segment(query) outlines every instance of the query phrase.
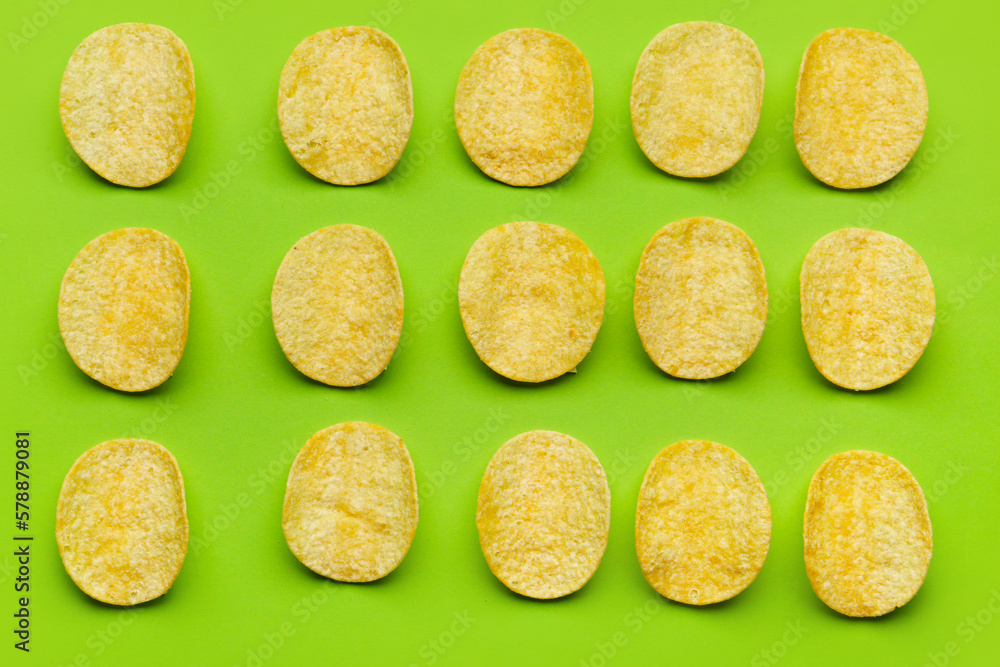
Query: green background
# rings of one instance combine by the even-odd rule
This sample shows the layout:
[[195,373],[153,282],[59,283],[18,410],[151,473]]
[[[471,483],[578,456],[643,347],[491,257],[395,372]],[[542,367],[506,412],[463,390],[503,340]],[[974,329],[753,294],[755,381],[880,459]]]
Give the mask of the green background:
[[[1000,597],[997,424],[998,308],[997,65],[996,3],[866,0],[815,4],[754,0],[626,3],[579,0],[448,4],[431,0],[344,2],[237,0],[137,3],[133,0],[6,0],[2,12],[0,136],[2,317],[2,505],[13,505],[14,430],[32,432],[33,508],[32,653],[27,657],[11,647],[12,548],[0,546],[2,664],[301,664],[346,661],[425,665],[516,661],[574,665],[627,663],[795,664],[818,663],[984,664],[1000,654]],[[454,289],[462,260],[476,237],[494,225],[523,218],[561,224],[581,237],[601,261],[609,287],[605,323],[580,372],[537,387],[509,383],[479,362],[463,333]],[[492,452],[510,437],[532,428],[566,431],[591,447],[608,471],[612,497],[611,537],[602,565],[586,587],[566,599],[539,603],[510,594],[489,572],[478,546],[473,514],[479,481]],[[774,522],[770,554],[756,582],[730,602],[699,609],[662,601],[643,580],[633,548],[634,507],[643,472],[657,450],[685,437],[711,439],[732,446],[753,464],[768,490]],[[165,597],[130,611],[97,604],[77,590],[62,568],[53,536],[56,500],[63,477],[79,454],[101,441],[126,436],[153,438],[175,453],[185,477],[192,540],[183,571]],[[186,158],[171,179],[144,191],[112,186],[78,163],[61,130],[57,109],[60,76],[73,49],[91,31],[126,20],[167,25],[188,44],[197,71],[198,109]],[[922,254],[937,286],[938,322],[928,350],[910,374],[884,390],[857,394],[832,387],[812,367],[800,332],[797,276],[804,254],[821,235],[848,226],[868,226],[900,236]],[[643,353],[633,322],[630,300],[639,256],[650,235],[668,222],[697,214],[723,218],[743,228],[758,245],[769,279],[771,317],[757,353],[735,373],[714,382],[685,382],[663,375]],[[545,188],[518,189],[489,180],[467,159],[449,119],[458,72],[478,45],[502,30],[526,26],[552,29],[574,40],[591,62],[595,91],[595,125],[583,160],[566,178]],[[420,524],[409,555],[391,576],[366,586],[329,583],[300,566],[284,544],[280,508],[291,457],[313,432],[347,419],[377,422],[402,436],[413,456],[420,488]],[[828,455],[852,448],[881,450],[908,465],[927,493],[936,546],[926,583],[908,606],[877,620],[852,620],[828,610],[812,593],[802,562],[802,514],[809,477]],[[296,166],[275,129],[279,70],[298,41],[322,28],[363,23],[379,25],[399,43],[411,67],[416,114],[409,146],[393,174],[373,185],[349,188],[325,185]],[[800,165],[789,130],[801,53],[816,34],[839,25],[875,29],[898,39],[921,64],[929,89],[930,115],[924,142],[910,166],[888,184],[865,191],[838,191],[821,185]],[[106,389],[78,371],[60,344],[55,308],[61,277],[77,251],[98,234],[123,226],[153,226],[177,240],[187,254],[193,282],[189,342],[176,375],[158,389],[135,396]],[[366,387],[345,391],[309,381],[286,361],[272,333],[268,303],[274,272],[294,241],[319,227],[346,222],[369,226],[384,234],[399,261],[407,302],[403,341],[387,371]],[[706,180],[682,180],[660,173],[640,153],[629,126],[628,99],[634,65],[648,40],[669,24],[697,19],[731,23],[755,39],[768,72],[763,114],[749,154],[728,173]],[[3,509],[0,536],[10,546],[14,517]]]

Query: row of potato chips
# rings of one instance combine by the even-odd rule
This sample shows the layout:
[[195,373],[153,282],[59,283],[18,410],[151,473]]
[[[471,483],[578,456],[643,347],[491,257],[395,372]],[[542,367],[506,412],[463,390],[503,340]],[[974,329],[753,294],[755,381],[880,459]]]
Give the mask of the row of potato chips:
[[[601,265],[584,242],[565,228],[547,223],[521,222],[500,225],[481,235],[468,252],[458,281],[458,305],[465,332],[480,359],[495,372],[514,381],[538,384],[574,371],[591,349],[604,319],[606,289]],[[752,240],[735,225],[716,219],[699,216],[670,223],[656,233],[643,251],[635,281],[633,306],[636,329],[649,358],[668,375],[688,379],[711,379],[736,370],[756,350],[767,322],[768,294],[763,264]],[[805,256],[800,277],[802,330],[815,367],[832,383],[854,390],[870,390],[896,381],[914,366],[931,338],[937,307],[929,271],[918,253],[897,237],[867,229],[843,229],[822,237]],[[131,392],[148,390],[164,382],[176,369],[187,341],[191,282],[184,254],[176,242],[154,229],[127,228],[111,231],[86,244],[66,271],[59,296],[58,323],[69,354],[83,372],[108,387]],[[404,319],[403,287],[395,257],[385,239],[374,230],[348,223],[320,229],[300,239],[284,256],[272,286],[271,303],[274,332],[287,359],[305,376],[332,386],[348,387],[366,384],[385,370],[399,345]]]
[[[108,181],[143,188],[165,179],[177,168],[186,150],[195,110],[194,70],[186,45],[167,28],[140,22],[105,27],[85,38],[70,57],[61,85],[60,112],[67,138],[86,164]],[[459,75],[454,106],[455,127],[468,156],[487,176],[513,186],[539,186],[556,180],[573,168],[585,149],[593,123],[594,93],[589,62],[565,36],[527,27],[502,32],[478,47]],[[319,31],[297,45],[280,74],[277,112],[285,144],[300,166],[321,180],[340,185],[355,185],[379,180],[393,169],[407,145],[413,121],[413,92],[408,64],[396,41],[376,28],[351,26]],[[818,180],[838,188],[861,188],[883,183],[904,168],[919,146],[927,123],[927,89],[918,63],[892,38],[867,30],[840,28],[820,33],[806,49],[798,79],[794,127],[795,143],[804,165]],[[633,79],[630,106],[634,134],[641,149],[659,169],[680,177],[704,177],[723,173],[742,158],[756,132],[763,101],[765,77],[761,56],[753,40],[737,29],[717,23],[696,21],[671,25],[653,38],[640,56]]]
[[[598,569],[608,542],[611,498],[605,470],[593,452],[577,439],[552,431],[530,431],[514,437],[496,451],[482,476],[475,517],[481,549],[490,570],[509,589],[528,598],[548,599],[566,596],[582,588]],[[635,549],[644,578],[660,595],[679,602],[701,606],[730,599],[750,585],[762,569],[770,546],[772,523],[768,495],[752,466],[731,448],[710,441],[686,440],[665,448],[650,462],[640,488],[635,517]],[[82,455],[67,474],[58,501],[56,535],[62,560],[73,581],[91,597],[113,605],[134,605],[164,595],[179,573],[187,551],[188,529],[183,480],[175,458],[157,442],[125,438],[99,444]],[[403,440],[386,428],[363,422],[349,422],[328,427],[309,438],[290,466],[281,520],[287,545],[299,561],[318,574],[341,582],[368,582],[384,577],[401,564],[415,536],[419,511],[414,466]],[[881,616],[907,603],[923,584],[932,554],[932,529],[922,489],[907,469],[892,457],[869,451],[847,451],[828,458],[815,473],[809,486],[803,531],[806,571],[816,595],[832,609],[849,616]]]

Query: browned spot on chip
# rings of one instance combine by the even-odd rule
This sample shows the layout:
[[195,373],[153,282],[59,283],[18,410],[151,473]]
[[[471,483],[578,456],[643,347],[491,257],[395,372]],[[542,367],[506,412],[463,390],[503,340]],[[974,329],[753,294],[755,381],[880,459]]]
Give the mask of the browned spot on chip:
[[188,529],[183,480],[176,461],[169,451],[155,442],[136,439],[120,439],[102,443],[86,451],[75,463],[64,480],[58,501],[56,523],[56,537],[60,554],[67,572],[80,589],[96,600],[114,605],[134,605],[159,597],[171,587],[183,564],[188,545]]
[[418,522],[418,503],[414,467],[408,451],[401,439],[386,428],[363,422],[350,422],[329,427],[313,435],[299,452],[290,470],[283,509],[282,525],[287,544],[298,560],[315,572],[331,579],[348,582],[366,582],[384,577],[398,566],[409,550]]
[[754,243],[741,229],[727,222],[705,217],[696,217],[673,222],[657,232],[644,250],[637,275],[634,304],[636,326],[646,352],[658,367],[673,376],[690,379],[713,378],[735,370],[752,354],[760,340],[766,323],[768,297],[764,269]]
[[816,178],[833,187],[849,189],[870,187],[888,180],[904,168],[919,146],[927,123],[928,103],[926,86],[919,65],[899,43],[882,34],[853,28],[837,28],[822,33],[813,40],[804,54],[797,85],[794,127],[795,143],[803,164]]
[[800,289],[803,334],[811,357],[817,369],[831,382],[848,389],[867,390],[878,388],[898,380],[914,366],[930,340],[936,315],[935,291],[928,269],[919,254],[902,240],[879,231],[851,228],[831,233],[819,240],[807,254],[801,270]]
[[538,599],[562,597],[580,589],[596,571],[606,548],[610,521],[610,493],[603,467],[590,449],[572,437],[552,431],[531,431],[517,436],[506,443],[494,454],[484,474],[479,491],[476,518],[481,548],[490,569],[503,584],[516,593]]
[[289,250],[277,272],[272,291],[272,314],[275,333],[286,356],[297,369],[312,379],[331,385],[344,387],[364,384],[379,375],[387,366],[398,344],[403,322],[403,291],[396,261],[386,240],[375,231],[355,225],[343,224],[321,229],[301,239]]
[[488,176],[513,186],[536,186],[552,182],[565,174],[575,165],[585,148],[593,122],[593,87],[589,63],[576,46],[563,36],[542,29],[512,29],[495,36],[479,47],[464,67],[458,82],[455,103],[455,123],[461,141],[471,159]]
[[518,222],[501,225],[488,231],[477,240],[468,253],[459,279],[459,306],[466,333],[481,360],[498,373],[511,379],[526,382],[540,382],[560,376],[574,369],[590,350],[603,320],[605,297],[605,283],[600,264],[584,243],[568,230],[555,225],[530,222]]
[[409,70],[402,51],[392,38],[376,28],[351,26],[321,31],[303,40],[295,49],[284,66],[279,85],[278,116],[285,143],[298,163],[317,178],[337,185],[356,185],[374,181],[386,175],[399,160],[408,141],[413,119],[413,96]]
[[71,56],[63,76],[60,93],[60,114],[64,131],[74,149],[88,166],[105,179],[117,184],[135,187],[145,187],[161,181],[173,173],[183,158],[190,135],[195,109],[195,85],[193,65],[187,47],[173,32],[161,26],[139,23],[122,23],[98,30],[83,40]]
[[924,581],[932,555],[932,531],[925,498],[919,485],[907,468],[891,457],[871,451],[848,451],[830,457],[817,470],[809,486],[804,522],[804,554],[807,573],[815,593],[829,607],[848,616],[865,617],[880,616],[906,604],[916,593]]
[[753,40],[737,29],[714,22],[695,21],[669,26],[652,39],[640,57],[633,80],[631,98],[631,114],[634,133],[643,152],[659,168],[671,174],[687,177],[705,177],[718,174],[732,167],[745,153],[757,129],[763,97],[765,75],[760,54]]
[[701,605],[715,603],[734,597],[751,584],[761,569],[768,553],[771,531],[771,512],[765,489],[751,465],[731,448],[710,441],[682,441],[663,449],[651,462],[641,485],[636,513],[636,550],[644,576],[655,590],[669,599],[688,604]]
[[184,253],[174,240],[155,230],[140,228],[126,228],[108,232],[88,243],[72,261],[62,281],[58,309],[59,328],[69,353],[78,367],[95,380],[115,389],[132,392],[148,390],[159,385],[172,375],[182,356],[187,339],[190,296],[190,277]]

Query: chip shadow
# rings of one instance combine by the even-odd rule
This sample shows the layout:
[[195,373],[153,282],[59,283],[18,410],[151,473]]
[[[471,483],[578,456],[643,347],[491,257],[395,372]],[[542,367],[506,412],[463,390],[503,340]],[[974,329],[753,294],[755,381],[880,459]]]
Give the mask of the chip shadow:
[[171,592],[175,587],[182,574],[179,574],[177,580],[175,580],[169,589],[161,595],[150,600],[132,605],[120,605],[104,602],[92,597],[82,590],[72,579],[66,572],[66,578],[70,583],[75,592],[75,596],[85,604],[89,604],[96,608],[102,608],[111,611],[116,611],[141,610],[155,608],[167,604],[167,598],[171,597]]
[[385,585],[389,585],[394,579],[398,578],[396,573],[405,566],[406,557],[390,572],[384,576],[371,581],[359,582],[350,582],[340,581],[315,572],[299,560],[287,545],[282,537],[284,555],[283,558],[289,571],[295,572],[294,576],[307,579],[313,581],[347,587],[358,586],[376,588]]
[[585,367],[590,356],[590,352],[584,357],[573,371],[569,371],[557,377],[540,382],[527,382],[510,379],[494,370],[481,360],[470,342],[466,338],[462,354],[465,359],[464,367],[474,367],[476,375],[482,378],[487,382],[498,382],[504,386],[518,388],[538,388],[558,386],[572,381],[573,377],[579,373],[581,367]]
[[[510,600],[531,604],[557,605],[561,603],[569,603],[574,600],[587,598],[590,580],[577,590],[563,596],[552,598],[535,598],[521,594],[510,589],[492,573],[484,559],[482,571],[488,573],[490,581],[489,586],[497,595],[501,595]],[[592,578],[597,575],[596,570]]]
[[911,376],[924,374],[918,369],[922,366],[918,361],[908,372],[898,379],[880,387],[864,390],[858,390],[842,387],[829,380],[811,363],[811,359],[806,351],[805,358],[810,360],[809,366],[811,367],[810,380],[815,386],[827,391],[832,390],[837,393],[851,395],[879,395],[911,390],[920,380],[912,380]]
[[700,177],[675,175],[661,169],[647,157],[632,134],[630,142],[629,156],[633,162],[638,165],[642,173],[654,174],[658,177],[680,184],[690,183],[696,185],[701,184],[712,185],[718,188],[736,189],[745,185],[748,177],[743,174],[740,166],[755,147],[758,137],[756,133],[747,149],[737,162],[727,169],[715,175]]
[[298,386],[316,386],[332,392],[349,392],[378,386],[383,382],[383,378],[391,371],[396,356],[400,351],[398,346],[386,368],[376,376],[367,382],[359,385],[342,387],[328,384],[310,377],[302,372],[292,364],[285,354],[274,332],[273,327],[268,327],[269,337],[271,341],[268,345],[270,352],[266,355],[271,366],[281,368],[275,372],[283,375]]
[[825,617],[839,623],[890,623],[894,622],[903,623],[910,621],[912,616],[922,612],[918,609],[912,609],[919,606],[920,590],[917,594],[906,604],[880,616],[870,617],[854,617],[843,614],[826,605],[819,597],[814,595],[813,603]]

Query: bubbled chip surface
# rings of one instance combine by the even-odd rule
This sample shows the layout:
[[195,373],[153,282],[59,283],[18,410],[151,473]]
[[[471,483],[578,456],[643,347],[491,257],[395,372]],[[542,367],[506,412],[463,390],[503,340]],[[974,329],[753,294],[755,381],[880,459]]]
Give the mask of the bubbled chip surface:
[[104,442],[88,450],[76,461],[64,480],[57,504],[56,537],[61,558],[67,572],[80,589],[96,600],[115,605],[135,605],[161,596],[171,587],[183,564],[188,545],[188,527],[183,480],[176,461],[169,451],[155,442],[137,439],[122,439]]
[[931,523],[922,489],[908,469],[890,456],[870,451],[848,451],[830,457],[817,470],[809,486],[804,521],[804,554],[807,573],[816,595],[831,608],[845,615],[859,617],[881,616],[905,604],[917,593],[926,576],[933,551]]
[[581,588],[596,571],[607,545],[610,517],[610,493],[603,467],[590,449],[572,437],[552,431],[531,431],[517,436],[506,443],[495,453],[485,471],[479,491],[476,518],[481,548],[492,573],[512,591],[531,598],[547,599],[565,596]]
[[513,29],[495,36],[479,47],[464,67],[458,82],[455,103],[455,122],[460,139],[468,155],[481,170],[492,178],[513,186],[537,186],[559,179],[574,166],[585,148],[593,122],[593,87],[589,63],[577,47],[563,36],[539,29]]
[[416,530],[418,519],[417,489],[413,464],[407,449],[399,437],[383,427],[363,422],[349,422],[328,427],[311,437],[297,455],[289,474],[284,502],[282,524],[287,544],[298,560],[318,574],[343,582],[368,582],[384,577],[398,566],[408,551]]
[[403,322],[403,291],[397,264],[388,243],[377,232],[360,226],[344,224],[323,228],[301,239],[289,250],[278,269],[272,291],[272,317],[276,336],[288,360],[302,373],[313,379],[330,385],[343,387],[364,384],[379,375],[388,365],[398,344]]
[[888,180],[904,168],[921,143],[927,120],[928,102],[926,85],[918,63],[898,42],[882,34],[854,28],[838,28],[823,32],[814,39],[803,56],[797,87],[794,126],[795,143],[803,164],[820,181],[837,188],[849,189],[870,187]]
[[765,489],[751,465],[731,448],[712,441],[681,441],[664,449],[653,459],[643,479],[636,511],[636,550],[644,576],[655,590],[669,599],[688,604],[701,605],[719,602],[736,596],[756,578],[768,554],[771,531],[771,512]]
[[296,47],[283,68],[279,85],[278,118],[286,146],[299,164],[317,178],[337,185],[353,185],[371,182],[385,176],[399,160],[408,141],[413,119],[413,96],[409,70],[402,51],[393,39],[378,29],[362,26],[350,26],[321,31],[305,39]]
[[705,177],[718,174],[732,167],[745,153],[756,131],[763,99],[765,76],[761,56],[753,40],[737,29],[714,22],[694,21],[670,26],[654,37],[641,55],[634,74],[631,96],[631,114],[634,134],[643,152],[660,169],[674,175],[686,177]]
[[102,28],[83,40],[71,56],[62,79],[59,104],[63,129],[73,148],[91,169],[113,183],[134,187],[144,187],[158,183],[173,173],[183,158],[191,132],[195,109],[195,83],[193,66],[187,47],[173,32],[161,26],[141,23],[123,23]]
[[636,280],[634,311],[636,326],[645,350],[655,364],[670,375],[690,379],[713,378],[735,370],[752,354],[761,339],[767,318],[768,296],[764,268],[754,243],[743,231],[728,222],[704,217],[694,217],[670,223],[655,234],[643,252]]
[[156,230],[141,228],[124,228],[105,233],[87,244],[70,264],[62,280],[58,306],[59,327],[68,352],[78,367],[92,378],[112,388],[131,392],[148,390],[159,385],[171,376],[182,357],[187,338],[190,297],[190,276],[184,253],[174,240]]
[[803,333],[812,361],[825,378],[842,387],[855,390],[875,389],[898,380],[916,364],[930,340],[936,315],[935,291],[928,269],[919,254],[903,241],[886,233],[865,229],[850,228],[836,231],[817,241],[805,258],[800,275],[800,295]]
[[603,320],[605,297],[604,277],[599,263],[584,242],[563,227],[544,223],[518,222],[501,225],[486,232],[472,246],[463,265],[459,282],[459,306],[466,333],[481,360],[498,373],[510,379],[527,382],[540,382],[560,376],[574,369],[590,350]]

